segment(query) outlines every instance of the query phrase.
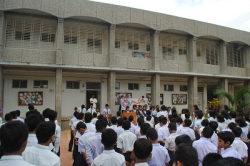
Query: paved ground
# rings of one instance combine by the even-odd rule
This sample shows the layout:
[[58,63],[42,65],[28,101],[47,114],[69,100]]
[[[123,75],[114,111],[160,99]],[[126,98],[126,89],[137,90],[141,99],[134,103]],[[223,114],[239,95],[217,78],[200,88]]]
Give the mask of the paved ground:
[[72,152],[68,152],[68,145],[70,137],[70,130],[65,130],[67,131],[62,131],[61,134],[60,150],[61,166],[72,166],[73,162],[72,156]]

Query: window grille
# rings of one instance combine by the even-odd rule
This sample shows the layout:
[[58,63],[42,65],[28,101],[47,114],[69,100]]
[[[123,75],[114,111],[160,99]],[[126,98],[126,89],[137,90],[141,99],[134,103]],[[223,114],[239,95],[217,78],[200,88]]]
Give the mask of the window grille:
[[180,41],[179,44],[179,55],[187,55],[187,42],[185,41]]
[[213,41],[198,41],[196,45],[197,57],[204,57],[204,59],[203,63],[214,65],[218,65],[219,61],[218,62],[219,54],[219,47],[217,43]]
[[13,80],[12,83],[12,88],[27,88],[27,80]]
[[139,84],[135,83],[128,83],[128,90],[139,90]]
[[235,67],[244,68],[244,50],[243,46],[229,45],[227,47],[227,65],[231,67]]

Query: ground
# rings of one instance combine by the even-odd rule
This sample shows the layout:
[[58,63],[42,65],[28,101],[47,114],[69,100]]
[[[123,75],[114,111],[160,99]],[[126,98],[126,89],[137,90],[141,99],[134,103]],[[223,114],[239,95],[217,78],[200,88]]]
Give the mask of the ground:
[[72,152],[68,152],[68,147],[70,136],[70,130],[64,130],[66,131],[62,131],[61,134],[60,150],[61,152],[60,156],[61,160],[61,166],[72,166],[73,162],[72,156]]

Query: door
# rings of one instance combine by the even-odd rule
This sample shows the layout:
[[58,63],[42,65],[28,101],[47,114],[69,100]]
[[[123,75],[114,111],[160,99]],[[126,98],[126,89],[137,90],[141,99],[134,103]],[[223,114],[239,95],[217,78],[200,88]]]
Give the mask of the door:
[[202,110],[204,112],[205,111],[203,107],[203,94],[204,93],[200,92],[198,94],[198,103],[197,104],[200,110]]
[[100,110],[100,91],[96,90],[87,90],[86,93],[86,104],[87,110],[90,106],[90,98],[94,95],[97,100],[96,108],[99,108]]

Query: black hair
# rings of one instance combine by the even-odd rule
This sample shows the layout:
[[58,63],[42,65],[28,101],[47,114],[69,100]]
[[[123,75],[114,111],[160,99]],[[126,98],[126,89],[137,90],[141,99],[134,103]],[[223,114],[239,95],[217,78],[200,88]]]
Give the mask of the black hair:
[[176,119],[174,118],[170,118],[170,122],[176,123]]
[[222,156],[220,154],[216,153],[209,153],[203,158],[202,165],[205,166],[212,166],[212,164],[221,159],[222,159]]
[[161,107],[161,110],[166,110],[166,108],[163,104]]
[[144,122],[144,118],[143,117],[139,117],[137,120],[138,126],[141,126]]
[[240,137],[242,133],[242,129],[239,127],[235,127],[232,129],[232,133],[233,133],[235,137]]
[[98,118],[99,119],[103,119],[104,118],[103,115],[99,115]]
[[196,149],[191,146],[188,144],[181,144],[181,146],[180,144],[174,154],[173,158],[173,162],[174,160],[177,164],[177,161],[181,162],[183,165],[184,166],[198,166],[199,163],[198,156]]
[[182,109],[181,113],[184,114],[186,113],[186,109]]
[[209,113],[210,117],[216,118],[216,114],[214,110],[210,110]]
[[150,121],[152,117],[151,116],[151,111],[149,110],[148,109],[146,113],[147,115],[146,120],[149,121]]
[[175,108],[172,108],[172,114],[177,112]]
[[130,122],[126,120],[125,122],[124,120],[123,127],[124,130],[129,130],[130,126],[131,126]]
[[11,113],[7,113],[6,115],[5,113],[5,121],[9,121],[13,118]]
[[247,125],[247,124],[243,118],[239,117],[235,119],[235,122],[239,123],[239,126],[242,127],[246,127]]
[[27,140],[28,136],[28,129],[26,125],[19,121],[11,121],[13,122],[9,122],[1,126],[0,131],[0,135],[1,145],[3,149],[6,153],[13,153],[19,151],[25,141]]
[[218,122],[222,122],[220,123],[225,122],[224,116],[223,115],[219,115],[217,116]]
[[101,136],[103,145],[108,148],[114,146],[115,142],[116,144],[117,138],[117,133],[112,129],[107,129],[103,131]]
[[133,109],[135,106],[137,109],[137,105],[133,105]]
[[93,107],[93,103],[90,103],[90,107],[92,105]]
[[221,110],[221,115],[223,115],[225,119],[229,120],[227,119],[229,119],[229,115],[227,111],[223,110],[222,112]]
[[193,105],[193,106],[195,110],[199,110],[198,106],[197,105]]
[[192,123],[190,119],[185,119],[184,122],[186,127],[189,127]]
[[143,124],[142,124],[140,128],[142,133],[142,135],[146,135],[148,129],[151,127],[149,123],[145,123]]
[[176,112],[175,112],[171,114],[173,115],[172,116],[175,118],[179,117],[178,116]]
[[120,118],[117,120],[118,126],[122,126],[124,122],[125,121],[121,118]]
[[125,121],[129,119],[126,117],[121,118]]
[[203,136],[206,138],[211,138],[211,136],[212,136],[214,132],[212,128],[207,126],[206,127],[205,126],[203,130],[202,133],[203,131]]
[[74,112],[74,116],[78,119],[79,112],[75,111],[77,112]]
[[146,133],[147,138],[149,138],[154,141],[158,139],[158,135],[156,129],[154,128],[149,128]]
[[228,124],[228,128],[232,130],[234,128],[238,126],[233,122],[232,122]]
[[95,126],[97,131],[102,132],[102,130],[106,128],[107,124],[107,122],[102,119],[98,119],[100,120],[97,120]]
[[118,110],[116,114],[118,115],[116,116],[121,116],[121,112],[119,111]]
[[201,125],[204,126],[204,127],[209,125],[209,121],[207,119],[203,119],[205,120],[202,120]]
[[134,118],[133,116],[129,116],[128,120],[131,122],[135,119]]
[[236,112],[232,111],[231,111],[229,115],[233,118],[236,118]]
[[244,112],[243,115],[244,116],[246,121],[249,122],[250,122],[249,115],[249,113],[248,112]]
[[203,113],[200,109],[198,112],[197,110],[197,117],[200,119],[202,119],[203,115]]
[[144,138],[140,139],[139,138],[136,142],[135,140],[134,147],[134,152],[137,159],[147,159],[151,153],[152,151],[152,143],[148,140]]
[[83,114],[82,112],[78,114],[78,119],[82,120],[84,117],[84,112]]
[[85,116],[85,123],[90,123],[92,118],[92,114],[90,113],[86,113]]
[[37,126],[40,122],[44,121],[44,119],[40,118],[42,117],[34,114],[29,115],[25,120],[25,124],[27,125],[29,131],[31,132],[35,130]]
[[34,106],[33,105],[29,105],[28,108],[30,111],[34,109]]
[[250,138],[250,132],[248,132],[247,137],[249,140]]
[[[49,118],[50,110],[50,108],[45,108],[47,109],[43,110],[43,113],[42,113],[45,118]],[[26,116],[27,116],[27,115],[26,114]]]
[[95,111],[93,114],[94,119],[95,118],[97,117],[97,113]]
[[228,158],[223,158],[218,160],[211,165],[212,166],[245,166],[245,164],[242,160],[232,157],[226,157]]
[[33,111],[29,111],[26,113],[26,117],[28,117],[30,115],[34,115],[43,116],[44,117],[40,112],[36,110],[31,110]]
[[[49,114],[49,119],[50,121],[54,121],[57,117],[57,112],[53,110],[51,110]],[[79,115],[80,115],[80,114],[79,113]]]
[[21,113],[20,110],[16,110],[16,113],[18,117],[19,117]]
[[225,143],[228,142],[230,142],[230,146],[232,144],[235,138],[233,134],[231,132],[227,131],[223,131],[217,134],[218,136],[218,138],[222,139]]
[[17,112],[16,111],[12,111],[10,112],[13,118],[15,118],[17,116]]
[[176,119],[177,124],[179,121],[179,123],[183,123],[183,122],[182,118],[178,117]]
[[87,127],[85,123],[81,122],[79,122],[76,127],[77,130],[80,130],[80,128],[86,129]]
[[227,105],[224,105],[224,109],[228,111],[229,109]]
[[212,131],[216,131],[218,127],[218,123],[214,121],[210,121],[209,123],[209,127],[210,127],[214,130]]
[[169,130],[175,130],[176,132],[177,128],[176,123],[172,122],[170,122],[168,126]]
[[51,137],[51,136],[55,134],[56,124],[55,126],[54,122],[50,122],[52,121],[48,122],[42,122],[39,124],[38,125],[36,129],[36,134],[38,141],[38,143],[46,143]]
[[193,142],[191,139],[188,135],[179,135],[181,136],[177,136],[175,140],[176,145],[178,146],[182,143],[189,144],[191,147]]
[[185,114],[185,119],[190,119],[190,114],[191,113],[187,112]]
[[167,124],[167,120],[164,116],[164,118],[160,118],[159,121],[159,122],[165,124],[163,125]]
[[111,123],[114,124],[118,123],[117,122],[117,119],[114,115],[111,119]]

